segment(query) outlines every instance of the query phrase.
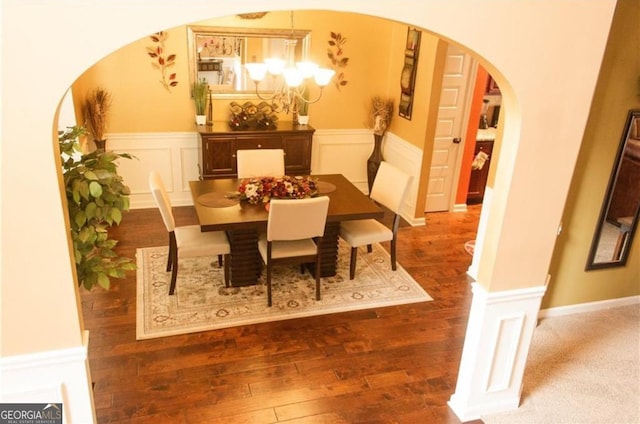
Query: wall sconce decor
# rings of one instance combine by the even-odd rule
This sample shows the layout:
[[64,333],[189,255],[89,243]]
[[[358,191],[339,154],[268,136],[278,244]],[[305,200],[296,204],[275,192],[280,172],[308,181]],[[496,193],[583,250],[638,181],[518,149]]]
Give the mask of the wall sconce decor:
[[168,32],[160,31],[150,36],[150,39],[155,43],[152,47],[146,47],[148,56],[154,61],[151,64],[153,68],[159,70],[161,74],[161,78],[160,82],[167,91],[171,92],[171,88],[176,87],[178,83],[175,72],[170,72],[170,68],[175,67],[176,54],[172,54],[166,53],[165,46],[165,42],[168,37]]
[[419,51],[421,34],[420,30],[408,28],[406,44],[404,55],[404,65],[401,74],[400,82],[401,88],[401,93],[399,107],[399,115],[406,119],[411,120],[412,109],[416,75]]
[[[298,123],[298,108],[299,102],[310,104],[320,100],[324,87],[330,83],[335,73],[333,69],[321,68],[315,63],[308,61],[295,63],[295,52],[297,40],[292,37],[285,42],[285,50],[281,58],[275,57],[267,58],[262,62],[246,63],[245,68],[255,85],[255,93],[260,99],[269,101],[276,111],[281,111],[292,114],[292,121]],[[315,99],[310,100],[306,81],[313,79],[321,91]],[[268,73],[273,91],[269,94],[265,94],[264,90],[259,89],[260,84],[266,79]],[[293,35],[293,12],[291,12],[291,31]]]

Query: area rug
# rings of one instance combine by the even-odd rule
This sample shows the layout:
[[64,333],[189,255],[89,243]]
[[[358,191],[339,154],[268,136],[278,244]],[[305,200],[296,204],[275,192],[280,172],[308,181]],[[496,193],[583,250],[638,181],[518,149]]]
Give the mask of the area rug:
[[265,271],[255,286],[224,288],[223,270],[218,267],[217,258],[198,258],[181,260],[175,294],[168,296],[170,273],[166,272],[167,247],[150,247],[137,250],[137,320],[136,336],[138,340],[198,332],[251,324],[396,305],[432,301],[429,295],[399,264],[396,271],[391,271],[388,253],[380,245],[373,245],[373,253],[366,253],[366,249],[361,249],[358,257],[356,277],[349,281],[349,247],[341,242],[339,247],[338,270],[336,276],[322,278],[321,301],[315,301],[315,279],[307,272],[301,275],[299,266],[278,266],[273,268],[272,283],[273,306],[267,308]]

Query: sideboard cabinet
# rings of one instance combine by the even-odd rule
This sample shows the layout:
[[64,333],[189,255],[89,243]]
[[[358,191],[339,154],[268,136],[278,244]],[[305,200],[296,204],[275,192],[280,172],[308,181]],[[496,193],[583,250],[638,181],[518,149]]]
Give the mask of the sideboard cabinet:
[[309,175],[311,171],[311,162],[312,140],[315,129],[307,125],[297,125],[290,122],[279,122],[276,130],[232,130],[226,122],[215,122],[212,126],[198,126],[199,140],[198,144],[199,172],[201,179],[220,178],[232,178],[237,177],[237,166],[236,151],[244,149],[269,149],[282,148],[285,153],[285,171],[287,175]]

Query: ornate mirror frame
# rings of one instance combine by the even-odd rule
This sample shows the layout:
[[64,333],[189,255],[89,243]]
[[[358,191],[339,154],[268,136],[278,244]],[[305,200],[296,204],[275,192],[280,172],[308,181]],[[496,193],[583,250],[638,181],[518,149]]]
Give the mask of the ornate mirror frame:
[[[243,28],[216,27],[202,26],[187,26],[188,53],[189,59],[189,81],[191,88],[196,80],[206,75],[212,94],[217,98],[244,99],[257,97],[255,93],[255,86],[246,73],[244,66],[247,62],[261,61],[272,52],[267,51],[270,47],[291,39],[297,40],[295,48],[295,61],[303,61],[307,59],[310,46],[310,30]],[[219,76],[217,83],[209,81]],[[206,49],[203,47],[206,41]]]
[[629,111],[620,143],[595,231],[585,270],[590,270],[623,266],[626,264],[640,216],[640,108]]

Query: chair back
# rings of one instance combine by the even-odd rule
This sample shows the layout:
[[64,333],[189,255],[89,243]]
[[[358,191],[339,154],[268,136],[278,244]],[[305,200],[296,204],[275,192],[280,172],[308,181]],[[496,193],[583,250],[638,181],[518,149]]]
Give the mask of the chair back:
[[171,232],[175,230],[175,222],[170,201],[163,182],[160,176],[156,171],[152,171],[149,176],[149,184],[151,192],[160,212],[167,231]]
[[285,175],[285,170],[284,149],[242,149],[237,151],[237,170],[238,178],[246,178],[267,176],[280,177]]
[[370,198],[383,205],[398,215],[403,202],[408,190],[412,177],[387,162],[382,161],[375,178],[370,195]]
[[316,237],[320,237],[324,234],[329,202],[329,197],[325,196],[314,197],[316,198],[293,199],[272,199],[270,202],[267,229],[267,241],[287,241],[307,239]]

